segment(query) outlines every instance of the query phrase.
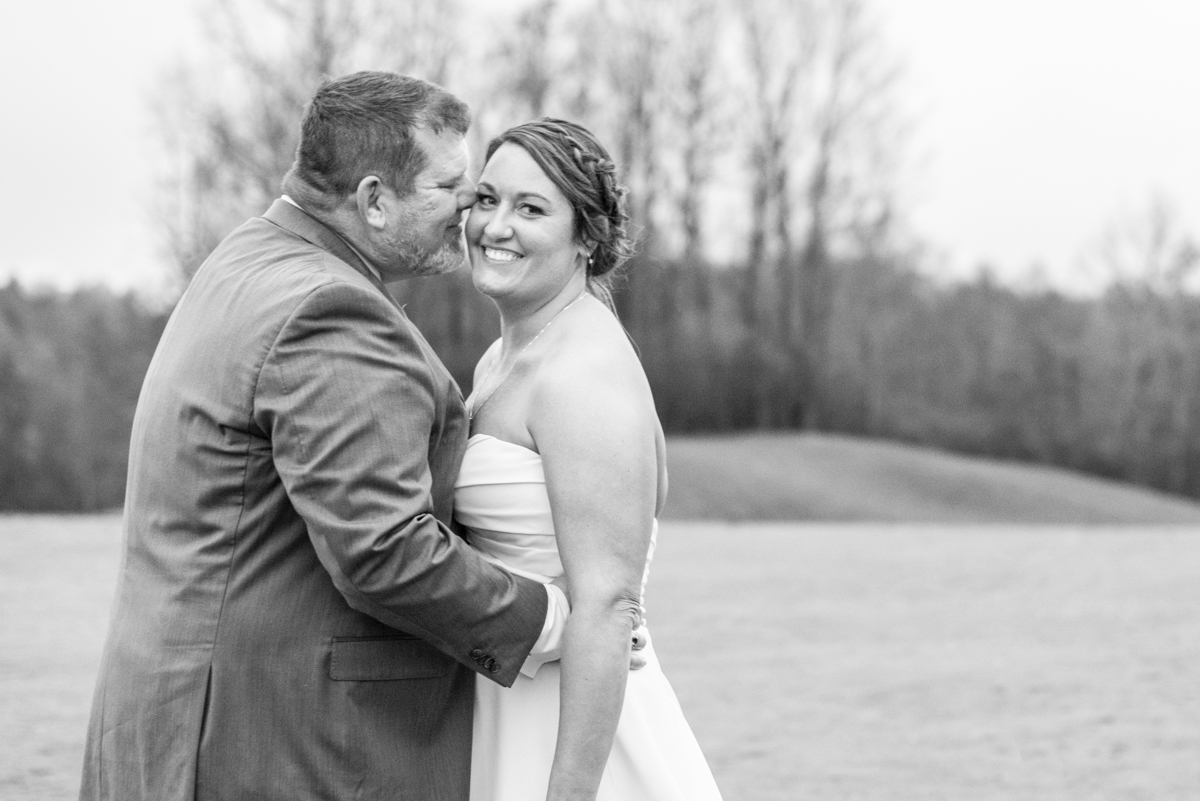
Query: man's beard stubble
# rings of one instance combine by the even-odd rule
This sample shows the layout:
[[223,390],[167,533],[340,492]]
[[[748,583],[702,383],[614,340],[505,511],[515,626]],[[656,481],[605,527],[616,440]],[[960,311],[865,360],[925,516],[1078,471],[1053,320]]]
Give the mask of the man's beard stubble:
[[432,255],[427,263],[429,271],[420,273],[422,275],[442,275],[456,271],[466,264],[466,253],[460,235],[452,241],[448,241]]
[[409,274],[419,277],[442,275],[454,272],[465,264],[465,250],[461,231],[453,236],[447,235],[436,247],[432,248],[410,240],[399,243],[399,261],[404,264]]

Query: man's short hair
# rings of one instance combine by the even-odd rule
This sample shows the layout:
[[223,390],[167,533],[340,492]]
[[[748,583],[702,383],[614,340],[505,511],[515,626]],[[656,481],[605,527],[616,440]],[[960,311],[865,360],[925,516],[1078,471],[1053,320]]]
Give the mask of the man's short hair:
[[[426,155],[414,136],[415,129],[423,129],[439,135],[448,129],[464,136],[470,124],[470,113],[466,104],[439,86],[420,79],[383,71],[362,71],[324,82],[306,108],[294,163],[283,182],[285,193],[302,192],[311,203],[315,193],[332,206],[355,191],[364,176],[376,175],[402,197],[412,192],[416,176],[426,167]],[[294,184],[301,181],[307,192]]]

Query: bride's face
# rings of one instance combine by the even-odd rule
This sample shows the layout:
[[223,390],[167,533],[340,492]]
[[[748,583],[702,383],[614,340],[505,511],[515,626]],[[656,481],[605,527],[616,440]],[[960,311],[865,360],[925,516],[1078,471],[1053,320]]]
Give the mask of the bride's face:
[[523,147],[507,141],[499,147],[486,164],[477,186],[477,200],[467,220],[466,232],[474,284],[482,292],[498,300],[507,299],[523,302],[543,302],[563,290],[574,275],[586,269],[586,249],[575,237],[572,207],[566,198]]

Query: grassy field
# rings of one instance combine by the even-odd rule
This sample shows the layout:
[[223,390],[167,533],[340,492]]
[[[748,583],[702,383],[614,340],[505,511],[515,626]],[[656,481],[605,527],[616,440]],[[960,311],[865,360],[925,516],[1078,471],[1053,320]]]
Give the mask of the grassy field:
[[650,624],[664,663],[728,801],[936,801],[1182,801],[1200,798],[1200,546],[1200,530],[1160,528],[724,524],[674,523],[664,527],[648,596]]
[[0,517],[0,640],[6,644],[0,650],[0,801],[54,801],[77,798],[84,737],[93,684],[103,642],[119,558],[120,522],[118,517]]
[[[746,439],[706,441],[708,463],[724,465],[727,480],[697,489],[687,473],[705,461],[690,441],[672,443],[673,492],[698,503],[733,498],[747,521],[807,505],[807,518],[945,521],[931,524],[866,522],[742,523],[667,520],[662,527],[647,603],[657,650],[729,801],[1008,801],[1192,801],[1200,795],[1200,529],[1195,504],[1052,471],[1046,473],[926,453],[903,459],[860,442],[799,441],[809,456],[759,447],[777,466],[754,477],[763,459],[736,464]],[[57,801],[76,797],[87,713],[118,561],[119,521],[116,517],[10,517],[0,517],[0,723],[0,800]],[[1102,526],[1063,525],[1061,508]],[[1046,489],[1036,516],[1032,512],[1038,486]],[[814,488],[809,496],[790,498],[802,486]],[[1033,526],[1039,514],[1059,523]],[[1022,524],[997,524],[1006,514]]]
[[666,517],[681,519],[976,523],[1091,524],[1200,524],[1200,504],[1182,498],[1050,467],[969,457],[901,443],[822,434],[758,435],[674,438],[668,441],[670,488]]

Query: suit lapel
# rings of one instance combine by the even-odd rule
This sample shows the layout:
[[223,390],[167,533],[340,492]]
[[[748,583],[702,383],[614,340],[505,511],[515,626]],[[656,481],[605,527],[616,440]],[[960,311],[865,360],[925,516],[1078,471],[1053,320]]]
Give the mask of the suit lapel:
[[404,315],[403,309],[376,275],[359,257],[340,235],[301,209],[282,199],[276,199],[265,214],[263,218],[341,259],[361,274],[374,286]]

